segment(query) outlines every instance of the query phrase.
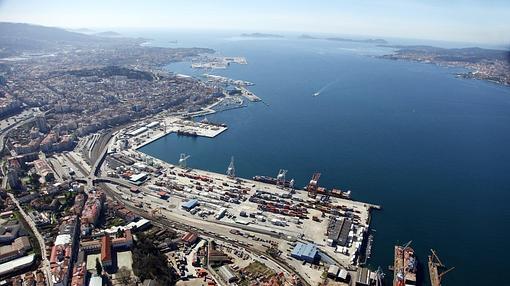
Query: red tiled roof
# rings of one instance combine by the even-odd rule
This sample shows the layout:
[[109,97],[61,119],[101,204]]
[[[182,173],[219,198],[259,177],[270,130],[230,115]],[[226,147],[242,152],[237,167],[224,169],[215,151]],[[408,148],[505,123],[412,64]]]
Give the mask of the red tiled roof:
[[191,243],[195,241],[198,237],[195,233],[188,232],[186,233],[185,233],[181,239],[183,239],[181,240],[187,243]]
[[101,242],[101,261],[103,262],[112,260],[111,249],[111,240],[109,236],[107,235],[106,235],[102,237]]

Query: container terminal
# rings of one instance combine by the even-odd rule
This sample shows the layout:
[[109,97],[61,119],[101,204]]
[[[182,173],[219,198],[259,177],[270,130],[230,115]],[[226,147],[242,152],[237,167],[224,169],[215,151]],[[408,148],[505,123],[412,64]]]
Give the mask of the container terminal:
[[[283,267],[292,275],[299,275],[306,285],[316,285],[325,281],[324,272],[330,270],[326,280],[339,285],[349,285],[350,281],[358,280],[358,271],[366,260],[368,244],[372,243],[373,237],[369,239],[372,209],[379,209],[379,206],[353,200],[349,192],[319,186],[319,173],[312,174],[310,182],[303,188],[295,188],[293,180],[287,180],[287,170],[280,169],[273,180],[258,180],[239,178],[236,174],[234,159],[225,162],[225,173],[221,174],[192,168],[193,154],[176,154],[176,164],[168,163],[139,152],[139,148],[169,133],[185,129],[196,133],[192,136],[214,137],[227,129],[225,125],[208,122],[194,122],[175,115],[155,118],[112,132],[104,154],[103,163],[89,167],[77,168],[75,177],[88,177],[87,181],[97,181],[112,190],[112,194],[128,207],[147,215],[147,219],[190,225],[203,234],[212,233],[225,240],[242,242],[247,251],[268,253],[266,258]],[[80,152],[71,151],[57,159],[66,162],[70,166],[74,165],[71,161],[79,161],[77,165],[88,166]]]

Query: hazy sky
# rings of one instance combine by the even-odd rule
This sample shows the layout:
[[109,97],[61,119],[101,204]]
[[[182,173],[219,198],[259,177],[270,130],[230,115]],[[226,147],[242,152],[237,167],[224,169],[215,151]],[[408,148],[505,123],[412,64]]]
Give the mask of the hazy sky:
[[123,27],[158,28],[220,29],[237,30],[251,32],[291,31],[313,33],[313,32],[426,39],[491,43],[510,43],[510,0],[354,0],[350,1],[334,0],[329,1],[323,0],[256,0],[251,1],[233,0],[152,0],[0,0],[0,21],[23,22],[72,28],[95,27],[110,28]]

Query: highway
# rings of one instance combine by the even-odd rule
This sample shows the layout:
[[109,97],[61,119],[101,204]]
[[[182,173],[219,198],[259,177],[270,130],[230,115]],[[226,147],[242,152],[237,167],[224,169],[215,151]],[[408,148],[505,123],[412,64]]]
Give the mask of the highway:
[[[35,120],[35,112],[30,110],[31,111],[25,111],[20,114],[17,115],[0,121],[0,153],[2,153],[4,149],[6,136],[8,135],[9,131],[13,129]],[[21,121],[13,122],[12,124],[6,120],[12,120],[13,118],[17,119],[21,119]]]

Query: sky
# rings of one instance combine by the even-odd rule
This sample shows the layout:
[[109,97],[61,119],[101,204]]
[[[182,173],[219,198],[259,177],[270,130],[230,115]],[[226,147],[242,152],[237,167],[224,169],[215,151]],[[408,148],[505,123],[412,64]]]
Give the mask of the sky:
[[68,28],[99,28],[104,29],[127,28],[160,28],[206,30],[236,30],[246,32],[279,32],[322,33],[344,35],[360,35],[380,37],[391,37],[496,44],[510,44],[510,0],[354,0],[350,1],[336,0],[258,0],[254,1],[230,0],[90,0],[0,0],[0,22],[20,22]]

